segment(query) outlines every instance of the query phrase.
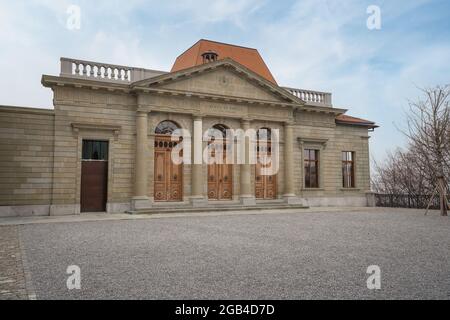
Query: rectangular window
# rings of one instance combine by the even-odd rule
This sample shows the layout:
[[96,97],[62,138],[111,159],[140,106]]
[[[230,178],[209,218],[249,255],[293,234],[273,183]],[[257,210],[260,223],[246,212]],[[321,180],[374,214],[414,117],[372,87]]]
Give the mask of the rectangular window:
[[343,187],[346,188],[355,188],[354,164],[354,152],[350,152],[346,151],[342,153],[342,167],[343,183]]
[[305,149],[304,152],[304,161],[305,183],[305,188],[319,188],[319,150]]
[[91,160],[108,161],[108,143],[109,142],[105,141],[83,140],[83,144],[82,157],[83,160]]

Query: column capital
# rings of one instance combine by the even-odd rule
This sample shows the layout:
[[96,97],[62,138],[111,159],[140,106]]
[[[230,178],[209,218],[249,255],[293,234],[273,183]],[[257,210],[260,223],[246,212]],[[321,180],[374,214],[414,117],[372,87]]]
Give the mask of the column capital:
[[253,120],[254,119],[248,118],[241,118],[241,124],[245,124],[250,125]]
[[285,127],[294,127],[295,123],[294,121],[284,121],[283,123]]
[[136,110],[136,111],[138,114],[141,113],[147,113],[147,114],[151,112],[151,110],[149,106],[140,105],[139,104]]
[[148,112],[140,110],[137,110],[136,112],[136,116],[139,117],[148,117]]
[[194,121],[202,121],[204,116],[203,115],[193,114],[192,116]]

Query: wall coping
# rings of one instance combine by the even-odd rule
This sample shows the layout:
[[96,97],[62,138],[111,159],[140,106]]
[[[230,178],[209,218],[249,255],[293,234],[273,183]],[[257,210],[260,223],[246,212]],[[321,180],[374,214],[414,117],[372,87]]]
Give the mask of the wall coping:
[[55,114],[54,109],[35,108],[18,106],[10,106],[0,105],[0,112],[22,113],[41,114],[49,115],[53,115]]

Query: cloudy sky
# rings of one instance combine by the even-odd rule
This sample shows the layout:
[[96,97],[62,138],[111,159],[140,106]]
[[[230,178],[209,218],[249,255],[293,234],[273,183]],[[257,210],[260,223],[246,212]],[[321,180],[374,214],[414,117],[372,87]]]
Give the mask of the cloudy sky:
[[[404,139],[395,127],[404,125],[402,119],[409,99],[415,99],[419,94],[417,88],[450,83],[450,0],[309,0],[287,1],[252,0],[168,0],[162,1],[126,0],[89,1],[85,0],[0,0],[0,105],[10,105],[52,108],[52,92],[40,85],[41,74],[57,75],[59,71],[59,57],[69,57],[169,71],[177,56],[198,40],[203,38],[257,48],[265,60],[280,85],[333,92],[334,106],[350,109],[348,114],[376,121],[382,127],[373,134],[371,155],[381,160],[386,151],[404,144]],[[367,9],[371,4],[381,8],[381,30],[367,29]],[[81,29],[67,29],[68,9],[73,4],[81,9]]]

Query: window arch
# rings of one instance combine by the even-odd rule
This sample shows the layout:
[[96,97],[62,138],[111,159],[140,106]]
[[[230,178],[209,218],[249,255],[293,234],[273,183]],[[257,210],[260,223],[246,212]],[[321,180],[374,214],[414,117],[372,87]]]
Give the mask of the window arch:
[[272,138],[272,131],[270,128],[262,127],[264,128],[260,128],[257,132],[257,137],[258,141],[263,140],[261,141],[266,141],[270,142]]
[[159,123],[155,130],[155,134],[162,135],[172,135],[175,130],[180,128],[180,126],[174,122],[172,121],[166,120]]
[[221,132],[224,139],[226,138],[226,133],[228,129],[230,128],[225,125],[221,124],[217,124],[212,127],[212,128],[208,130],[208,136],[210,137],[214,137],[212,130],[217,130]]

